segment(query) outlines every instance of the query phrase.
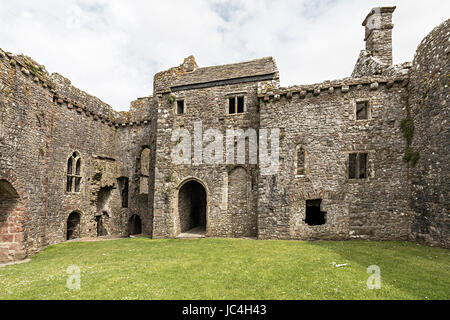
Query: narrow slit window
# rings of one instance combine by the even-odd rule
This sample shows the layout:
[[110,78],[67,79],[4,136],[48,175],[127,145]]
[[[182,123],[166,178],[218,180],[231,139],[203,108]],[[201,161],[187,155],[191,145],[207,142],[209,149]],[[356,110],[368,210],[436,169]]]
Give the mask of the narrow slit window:
[[359,179],[363,179],[367,178],[367,169],[366,171],[367,163],[367,154],[365,153],[360,153],[359,156],[359,168],[358,172],[359,176]]
[[124,208],[128,208],[128,179],[127,179],[122,190],[122,207]]
[[348,167],[349,179],[355,179],[356,177],[356,160],[357,154],[349,154],[349,163]]
[[305,171],[305,154],[303,148],[299,148],[297,151],[297,170],[296,174],[299,175],[304,175]]
[[237,113],[244,113],[244,97],[238,97],[237,100]]
[[234,96],[233,98],[229,98],[229,114],[235,114],[236,112],[236,102]]
[[129,179],[126,177],[120,177],[122,178],[118,178],[118,182],[120,193],[121,191],[121,196],[122,208],[128,208],[129,187]]

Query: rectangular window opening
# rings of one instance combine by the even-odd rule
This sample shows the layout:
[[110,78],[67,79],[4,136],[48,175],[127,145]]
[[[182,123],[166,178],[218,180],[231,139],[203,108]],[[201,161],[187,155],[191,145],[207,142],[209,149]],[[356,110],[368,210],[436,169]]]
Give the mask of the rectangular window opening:
[[305,222],[306,224],[311,226],[324,225],[326,222],[326,212],[321,211],[321,207],[322,199],[317,199],[313,200],[306,200],[306,215]]
[[368,176],[367,164],[368,154],[366,153],[351,153],[353,154],[349,154],[348,171],[348,178],[351,179],[366,179]]
[[363,101],[361,102],[357,102],[356,105],[356,119],[359,120],[367,120],[369,116],[369,105],[368,101]]
[[178,100],[177,103],[177,114],[184,114],[185,112],[185,107],[184,100]]

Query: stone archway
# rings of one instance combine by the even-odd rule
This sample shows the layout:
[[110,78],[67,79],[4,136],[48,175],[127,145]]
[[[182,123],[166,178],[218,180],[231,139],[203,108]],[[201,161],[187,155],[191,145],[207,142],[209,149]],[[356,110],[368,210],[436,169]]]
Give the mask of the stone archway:
[[0,182],[0,262],[7,262],[24,258],[25,256],[23,252],[23,209],[20,197],[15,188],[7,181],[2,179]]
[[67,220],[67,227],[66,240],[71,240],[75,239],[80,238],[81,232],[81,225],[80,227],[81,220],[81,216],[79,212],[73,211],[69,216]]
[[128,225],[128,234],[131,235],[137,235],[142,234],[142,223],[141,219],[139,215],[138,215],[135,214],[130,217]]
[[184,183],[180,188],[178,192],[178,204],[179,226],[179,231],[182,233],[195,229],[199,232],[206,232],[207,220],[207,192],[204,186],[196,180],[192,179]]

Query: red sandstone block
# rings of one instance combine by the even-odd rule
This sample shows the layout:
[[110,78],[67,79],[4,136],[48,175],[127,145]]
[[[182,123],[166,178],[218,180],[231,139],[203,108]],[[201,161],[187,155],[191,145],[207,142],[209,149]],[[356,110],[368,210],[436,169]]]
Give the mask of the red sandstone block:
[[23,232],[23,227],[21,225],[17,225],[15,226],[11,228],[10,227],[11,232],[13,232],[18,233]]
[[9,253],[9,249],[7,248],[0,248],[0,262],[2,261],[4,262],[8,260]]
[[12,251],[18,250],[19,248],[19,244],[15,243],[11,243],[9,246],[9,250]]
[[14,238],[15,237],[11,234],[4,234],[0,236],[1,242],[13,242]]
[[21,233],[16,234],[14,236],[14,241],[12,242],[18,243],[22,243],[23,241],[23,234]]

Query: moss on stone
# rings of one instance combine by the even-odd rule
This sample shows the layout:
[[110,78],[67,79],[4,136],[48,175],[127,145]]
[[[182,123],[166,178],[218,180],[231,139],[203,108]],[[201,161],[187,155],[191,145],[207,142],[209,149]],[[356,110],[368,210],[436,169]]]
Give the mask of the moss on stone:
[[176,98],[175,96],[171,94],[171,95],[168,96],[168,101],[171,105],[175,103],[176,99]]
[[414,133],[414,125],[412,120],[407,118],[407,119],[402,120],[401,125],[401,129],[404,136],[406,140],[408,148],[410,146],[411,146]]

